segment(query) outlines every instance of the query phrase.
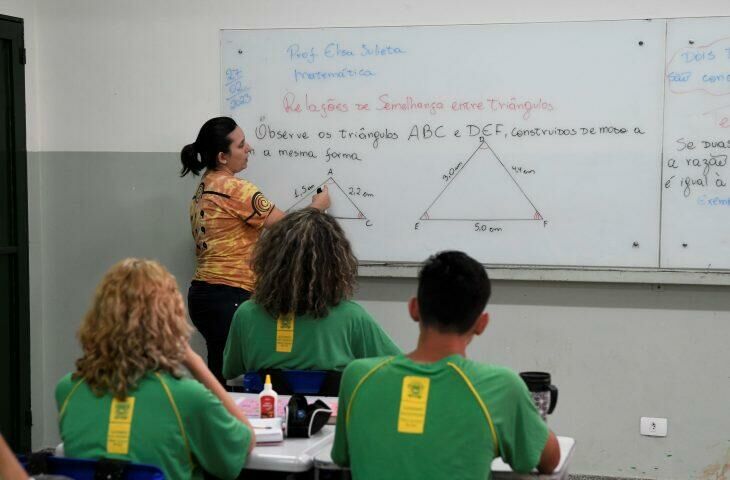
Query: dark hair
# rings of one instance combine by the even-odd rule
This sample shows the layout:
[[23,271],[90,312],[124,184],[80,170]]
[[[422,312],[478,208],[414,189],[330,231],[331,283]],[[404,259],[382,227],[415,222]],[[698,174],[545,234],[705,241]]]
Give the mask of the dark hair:
[[314,208],[306,208],[288,214],[261,237],[255,246],[253,264],[253,270],[256,276],[254,300],[271,315],[276,318],[284,314],[309,314],[316,318],[321,318],[327,315],[329,308],[352,296],[356,281],[357,261],[352,252],[350,244],[339,224],[330,216]]
[[230,148],[231,140],[228,136],[237,126],[236,122],[230,117],[215,117],[205,122],[201,128],[195,142],[184,146],[181,152],[181,161],[183,166],[181,172],[181,177],[192,171],[193,175],[198,175],[203,168],[214,169],[217,167],[217,158],[219,152],[230,153]]
[[491,285],[486,271],[482,265],[464,253],[457,251],[445,251],[429,257],[420,271],[417,297],[421,320],[424,326],[431,327],[441,332],[462,334],[467,332],[474,324],[479,315],[483,312],[491,293]]

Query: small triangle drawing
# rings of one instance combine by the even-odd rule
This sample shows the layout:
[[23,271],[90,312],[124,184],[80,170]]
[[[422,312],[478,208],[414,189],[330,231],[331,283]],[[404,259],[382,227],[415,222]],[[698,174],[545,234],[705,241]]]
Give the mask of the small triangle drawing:
[[419,220],[486,221],[543,220],[543,217],[505,165],[491,147],[482,138],[479,145],[447,183],[422,215]]
[[310,198],[317,192],[317,188],[327,185],[331,202],[331,206],[327,211],[328,214],[337,219],[346,220],[367,220],[367,218],[357,205],[353,201],[336,181],[331,176],[311,190],[304,196],[286,210],[287,213],[296,210],[309,206]]

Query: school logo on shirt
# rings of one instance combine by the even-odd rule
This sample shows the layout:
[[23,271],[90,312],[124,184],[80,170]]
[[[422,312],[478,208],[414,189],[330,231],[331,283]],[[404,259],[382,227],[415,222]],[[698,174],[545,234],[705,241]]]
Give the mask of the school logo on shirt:
[[280,315],[277,321],[276,352],[289,353],[292,349],[294,338],[294,331],[295,319],[293,314],[289,314],[285,315]]
[[400,406],[398,420],[398,432],[412,434],[423,434],[425,422],[430,382],[430,377],[405,376],[403,380]]
[[135,397],[128,397],[124,400],[119,400],[115,398],[112,401],[110,410],[109,425],[107,437],[107,453],[126,455],[129,451],[129,445],[131,434],[131,424],[133,420]]

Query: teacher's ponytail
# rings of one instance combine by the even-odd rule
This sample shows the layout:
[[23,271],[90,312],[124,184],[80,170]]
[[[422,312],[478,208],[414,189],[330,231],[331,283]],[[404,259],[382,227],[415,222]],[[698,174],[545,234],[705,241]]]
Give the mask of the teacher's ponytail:
[[191,144],[185,145],[181,151],[181,159],[182,167],[180,176],[184,176],[191,171],[193,175],[199,175],[204,168],[214,170],[217,166],[218,153],[230,153],[230,148],[231,140],[228,135],[238,126],[231,117],[215,117],[204,123],[195,142]]
[[198,176],[200,172],[205,166],[202,161],[198,157],[198,153],[195,147],[195,144],[189,144],[184,146],[181,152],[181,162],[183,166],[180,175],[182,177],[186,175],[190,172],[194,175]]

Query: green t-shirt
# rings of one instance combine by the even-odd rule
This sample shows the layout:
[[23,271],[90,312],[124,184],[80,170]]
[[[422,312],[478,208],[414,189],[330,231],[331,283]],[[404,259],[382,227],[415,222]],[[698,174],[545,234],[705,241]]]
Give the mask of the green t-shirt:
[[247,301],[238,308],[233,318],[224,352],[223,376],[230,379],[247,372],[268,368],[311,370],[329,370],[342,371],[353,359],[399,354],[400,350],[385,332],[361,306],[351,301],[344,301],[329,309],[329,314],[323,318],[314,318],[308,315],[295,317],[293,322],[284,322],[280,319],[275,319],[254,301]]
[[[118,403],[108,393],[100,397],[95,396],[85,381],[72,380],[71,373],[62,378],[56,388],[56,399],[59,412],[59,428],[67,457],[94,459],[105,458],[123,459],[138,463],[154,465],[162,469],[167,479],[203,479],[201,468],[222,479],[233,479],[238,476],[246,461],[251,435],[250,429],[232,416],[212,393],[198,381],[190,379],[177,379],[167,373],[148,373],[139,382],[138,388],[130,392],[126,401]],[[174,409],[161,379],[174,400]]]
[[345,370],[341,383],[335,439],[331,458],[339,465],[351,467],[354,480],[449,478],[484,480],[491,477],[491,461],[499,454],[516,472],[528,472],[537,466],[548,437],[549,430],[537,411],[523,381],[512,371],[503,367],[476,363],[455,354],[434,363],[417,363],[402,355],[394,357],[353,361]]

